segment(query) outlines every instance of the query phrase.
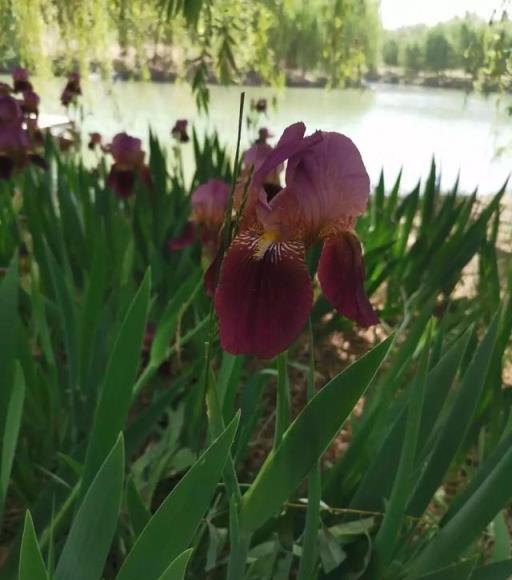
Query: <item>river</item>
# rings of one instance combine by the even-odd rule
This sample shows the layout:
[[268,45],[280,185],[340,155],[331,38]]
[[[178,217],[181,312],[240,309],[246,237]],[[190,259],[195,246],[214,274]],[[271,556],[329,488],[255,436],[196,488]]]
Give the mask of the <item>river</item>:
[[[499,189],[512,169],[512,118],[506,114],[504,103],[498,108],[496,96],[468,95],[456,90],[386,85],[375,85],[366,90],[326,90],[315,88],[291,88],[279,90],[259,87],[247,88],[247,104],[253,98],[276,96],[278,106],[270,110],[263,123],[277,136],[290,123],[303,120],[310,131],[317,129],[342,131],[351,137],[360,149],[373,181],[377,180],[382,167],[389,185],[403,168],[402,191],[408,191],[427,173],[434,155],[442,171],[442,186],[450,189],[460,171],[460,188],[468,193],[478,187],[481,194],[489,194]],[[210,113],[208,118],[198,115],[188,85],[135,82],[104,83],[92,79],[84,83],[83,112],[84,131],[98,131],[108,137],[121,130],[145,138],[149,124],[159,137],[169,142],[169,128],[177,118],[188,118],[200,132],[214,128],[219,130],[221,141],[235,148],[240,87],[211,87]],[[42,98],[42,111],[55,114],[64,112],[58,101],[63,79],[34,82]],[[192,145],[184,145],[184,158],[190,172],[192,161]],[[245,134],[244,145],[249,141]]]

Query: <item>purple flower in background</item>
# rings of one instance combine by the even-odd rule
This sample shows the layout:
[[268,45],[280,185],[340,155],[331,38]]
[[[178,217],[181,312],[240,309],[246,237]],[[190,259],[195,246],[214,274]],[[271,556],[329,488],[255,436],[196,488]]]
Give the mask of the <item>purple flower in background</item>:
[[266,113],[268,108],[267,98],[260,98],[255,101],[253,99],[251,102],[251,108],[259,113]]
[[73,72],[68,75],[68,79],[66,84],[61,94],[61,102],[63,106],[67,107],[71,104],[75,102],[78,97],[82,95],[80,77],[79,73]]
[[121,198],[129,198],[135,191],[135,186],[139,179],[146,187],[150,187],[151,183],[149,171],[144,162],[145,153],[142,149],[142,143],[140,139],[132,137],[125,133],[119,133],[113,138],[112,142],[107,149],[111,154],[114,160],[107,179],[107,186]]
[[227,203],[229,196],[229,187],[227,183],[218,179],[211,179],[207,182],[199,186],[194,192],[191,197],[192,213],[192,220],[187,223],[181,236],[173,238],[169,241],[169,247],[172,251],[184,248],[190,245],[195,241],[196,235],[196,226],[198,227],[203,245],[208,246],[211,251],[210,253],[214,255],[218,248],[218,236],[223,224]]
[[20,105],[17,100],[9,96],[0,96],[0,179],[8,179],[16,172],[22,169],[30,162],[31,162],[45,169],[47,168],[46,162],[41,156],[34,153],[28,133],[23,127],[23,118]]
[[16,93],[21,93],[27,91],[32,91],[33,87],[29,79],[29,75],[27,69],[20,67],[18,67],[13,70],[12,74],[13,84],[13,91]]
[[181,120],[177,120],[174,126],[171,131],[171,135],[180,143],[187,143],[190,139],[187,131],[188,125],[188,120],[184,119],[179,119]]
[[97,147],[101,148],[102,142],[102,135],[98,132],[91,132],[90,134],[89,132],[89,137],[88,148],[91,150],[96,150]]
[[0,95],[0,126],[8,123],[15,122],[22,123],[22,112],[20,104],[16,99],[9,95]]

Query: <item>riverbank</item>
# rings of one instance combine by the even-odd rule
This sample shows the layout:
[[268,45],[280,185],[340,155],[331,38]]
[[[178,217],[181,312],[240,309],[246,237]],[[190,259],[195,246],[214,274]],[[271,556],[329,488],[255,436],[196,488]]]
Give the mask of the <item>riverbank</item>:
[[[486,94],[499,92],[504,89],[496,81],[482,80],[478,82],[461,70],[451,70],[438,74],[422,72],[412,74],[402,68],[382,68],[376,71],[366,72],[359,78],[345,80],[345,88],[365,88],[369,83],[373,83],[458,90],[468,93],[477,90]],[[155,82],[174,82],[181,76],[171,63],[165,63],[156,61],[148,66],[143,75],[141,71],[135,70],[122,60],[116,60],[113,67],[116,78],[120,80],[151,80]],[[284,83],[286,87],[305,88],[329,88],[329,80],[326,75],[316,72],[307,72],[296,69],[285,69],[284,74]],[[232,84],[254,87],[261,86],[268,86],[268,82],[255,71],[244,74]],[[215,72],[211,70],[208,75],[208,84],[215,85],[221,84]],[[191,81],[194,74],[194,68],[188,68],[184,78]]]
[[[356,79],[346,79],[345,84],[346,88],[365,88],[372,83],[459,90],[468,93],[478,89],[486,94],[498,92],[502,89],[496,82],[475,83],[473,79],[461,71],[448,71],[442,74],[434,74],[420,73],[412,75],[403,70],[397,69],[382,69],[377,71],[368,72]],[[160,62],[150,65],[143,75],[140,71],[135,71],[120,61],[114,63],[114,73],[117,80],[140,80],[144,78],[156,82],[174,82],[181,76],[171,67],[163,67]],[[286,87],[297,88],[329,88],[329,78],[323,74],[291,69],[286,69],[284,76],[284,83]],[[250,72],[237,79],[233,84],[253,87],[268,86],[268,82],[255,72]],[[208,77],[208,84],[215,85],[221,84],[214,71],[210,71]],[[191,81],[194,73],[192,68],[184,77]]]
[[[486,81],[477,82],[460,70],[447,71],[441,74],[430,74],[423,72],[415,74],[408,73],[402,68],[382,68],[376,71],[364,73],[359,79],[346,79],[345,88],[366,88],[372,83],[395,85],[459,90],[467,93],[478,91],[488,94],[495,93],[504,90],[498,83]],[[184,80],[192,82],[194,75],[194,67],[185,65],[184,70],[178,67],[169,59],[155,59],[144,68],[136,67],[133,63],[122,58],[117,58],[112,61],[112,81],[150,81],[160,83],[174,83]],[[284,73],[284,86],[292,88],[328,88],[330,84],[327,76],[317,72],[309,72],[293,69],[286,69]],[[231,84],[235,86],[268,87],[269,83],[253,70],[233,80]],[[214,71],[210,69],[207,79],[209,85],[222,85]],[[9,75],[14,65],[0,67],[0,74]],[[65,76],[66,71],[55,70],[56,76]],[[93,68],[92,73],[101,74],[99,68]]]

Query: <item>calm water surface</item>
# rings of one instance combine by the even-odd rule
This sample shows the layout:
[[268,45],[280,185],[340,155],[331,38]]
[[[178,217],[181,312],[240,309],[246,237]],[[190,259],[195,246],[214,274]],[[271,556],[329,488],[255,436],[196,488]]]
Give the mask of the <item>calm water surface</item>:
[[[359,147],[373,180],[377,180],[382,167],[390,183],[403,167],[403,189],[412,189],[420,177],[425,177],[433,154],[441,166],[443,187],[450,188],[460,171],[461,189],[472,192],[477,186],[482,194],[494,193],[501,186],[512,169],[512,148],[499,155],[499,150],[512,143],[512,120],[496,104],[496,97],[486,98],[480,95],[465,96],[461,91],[377,85],[368,90],[328,91],[310,88],[292,88],[279,91],[266,88],[247,88],[247,102],[256,97],[277,97],[277,109],[270,111],[265,123],[277,136],[289,123],[304,120],[310,132],[316,129],[335,130],[348,134]],[[104,83],[91,80],[84,86],[84,130],[98,131],[109,137],[121,130],[146,138],[148,124],[163,139],[169,141],[169,128],[176,118],[189,118],[200,131],[217,128],[223,141],[234,150],[240,87],[211,87],[210,118],[198,115],[188,86],[137,82]],[[58,101],[62,80],[35,82],[42,98],[42,108],[45,113],[64,113]],[[184,147],[184,158],[190,172],[192,164],[191,144]]]

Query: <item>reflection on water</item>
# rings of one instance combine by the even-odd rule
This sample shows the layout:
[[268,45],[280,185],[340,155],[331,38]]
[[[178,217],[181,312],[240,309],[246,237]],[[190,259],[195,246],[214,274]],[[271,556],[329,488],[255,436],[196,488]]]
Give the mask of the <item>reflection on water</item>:
[[[382,167],[390,182],[403,166],[403,189],[411,189],[420,177],[425,176],[433,154],[442,166],[442,186],[450,188],[460,171],[461,189],[472,192],[478,185],[482,193],[492,193],[501,186],[511,170],[510,152],[496,159],[496,151],[508,142],[512,123],[503,110],[497,110],[495,96],[487,99],[479,95],[467,96],[456,90],[387,86],[378,85],[369,90],[326,91],[321,89],[296,88],[279,91],[267,88],[247,88],[247,103],[252,98],[277,96],[278,108],[269,112],[268,127],[278,136],[285,126],[298,120],[305,121],[309,131],[316,129],[335,130],[347,133],[360,148],[373,181],[377,179]],[[169,129],[176,118],[187,118],[194,122],[199,132],[216,127],[221,135],[221,139],[234,149],[240,87],[211,87],[210,117],[198,116],[188,85],[179,85],[133,82],[105,84],[91,80],[84,88],[84,130],[98,131],[108,137],[122,130],[145,138],[149,124],[160,138],[170,141]],[[35,84],[41,94],[43,111],[50,113],[62,112],[58,99],[62,82],[51,80]],[[185,146],[184,158],[190,169],[192,157],[190,144]]]

